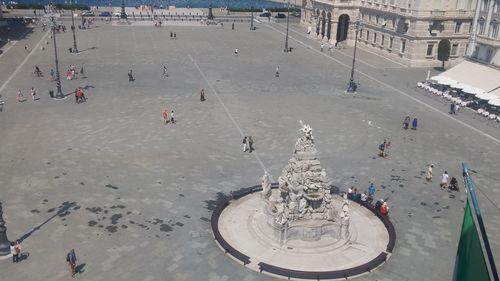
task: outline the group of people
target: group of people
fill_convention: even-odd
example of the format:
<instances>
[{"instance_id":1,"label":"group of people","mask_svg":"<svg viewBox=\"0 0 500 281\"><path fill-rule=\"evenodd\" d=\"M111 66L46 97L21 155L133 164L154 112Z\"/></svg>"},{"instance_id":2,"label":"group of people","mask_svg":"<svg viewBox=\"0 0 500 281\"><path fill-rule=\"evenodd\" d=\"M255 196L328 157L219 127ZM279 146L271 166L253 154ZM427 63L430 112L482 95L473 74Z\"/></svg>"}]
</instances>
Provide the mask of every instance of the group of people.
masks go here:
<instances>
[{"instance_id":1,"label":"group of people","mask_svg":"<svg viewBox=\"0 0 500 281\"><path fill-rule=\"evenodd\" d=\"M176 32L170 32L170 39L176 39Z\"/></svg>"},{"instance_id":2,"label":"group of people","mask_svg":"<svg viewBox=\"0 0 500 281\"><path fill-rule=\"evenodd\" d=\"M22 102L26 101L26 100L23 95L21 90L19 89L17 93L17 97L16 98L18 102ZM32 97L33 102L34 101L38 100L37 93L34 87L33 86L30 90L30 93Z\"/></svg>"},{"instance_id":3,"label":"group of people","mask_svg":"<svg viewBox=\"0 0 500 281\"><path fill-rule=\"evenodd\" d=\"M171 111L170 116L170 120L169 117L168 110L166 109L165 108L162 112L162 116L164 124L166 124L170 122L170 124L174 124L175 123L174 114L174 110Z\"/></svg>"},{"instance_id":4,"label":"group of people","mask_svg":"<svg viewBox=\"0 0 500 281\"><path fill-rule=\"evenodd\" d=\"M77 70L76 66L71 65L67 68L66 75L66 79L68 80L72 80L77 78L78 71ZM80 72L83 76L84 73L83 66L80 71ZM53 76L53 70L51 70L51 76Z\"/></svg>"},{"instance_id":5,"label":"group of people","mask_svg":"<svg viewBox=\"0 0 500 281\"><path fill-rule=\"evenodd\" d=\"M417 130L418 120L417 118L413 118L413 120L412 122L410 116L406 116L403 121L403 127L405 130L409 129L410 123L411 121L411 129L413 130Z\"/></svg>"},{"instance_id":6,"label":"group of people","mask_svg":"<svg viewBox=\"0 0 500 281\"><path fill-rule=\"evenodd\" d=\"M450 109L449 114L456 114L456 112L460 110L460 106L459 104L451 103L450 105Z\"/></svg>"},{"instance_id":7,"label":"group of people","mask_svg":"<svg viewBox=\"0 0 500 281\"><path fill-rule=\"evenodd\" d=\"M243 141L242 139L243 148L243 152L246 152L248 149L250 153L253 151L253 146L254 140L253 142L252 136L244 136Z\"/></svg>"},{"instance_id":8,"label":"group of people","mask_svg":"<svg viewBox=\"0 0 500 281\"><path fill-rule=\"evenodd\" d=\"M347 194L347 198L361 204L373 204L374 197L376 190L374 183L372 181L365 192L358 192L357 188L353 187L349 187ZM374 207L376 211L383 215L388 215L389 207L387 203L384 199L381 199L376 202Z\"/></svg>"},{"instance_id":9,"label":"group of people","mask_svg":"<svg viewBox=\"0 0 500 281\"><path fill-rule=\"evenodd\" d=\"M451 190L459 191L458 182L458 181L455 177L451 177L451 180L447 171L444 171L441 178L440 186L443 190L448 188ZM427 182L432 182L433 176L433 172L434 164L429 164L428 167L425 178Z\"/></svg>"}]
</instances>

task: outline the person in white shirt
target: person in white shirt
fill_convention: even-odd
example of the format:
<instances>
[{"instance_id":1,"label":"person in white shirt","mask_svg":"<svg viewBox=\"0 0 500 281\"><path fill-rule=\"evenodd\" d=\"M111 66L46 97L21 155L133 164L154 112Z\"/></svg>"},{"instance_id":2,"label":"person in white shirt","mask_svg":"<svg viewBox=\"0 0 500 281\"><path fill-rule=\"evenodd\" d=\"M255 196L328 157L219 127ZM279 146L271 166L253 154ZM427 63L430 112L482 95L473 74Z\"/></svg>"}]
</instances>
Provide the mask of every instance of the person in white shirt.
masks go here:
<instances>
[{"instance_id":1,"label":"person in white shirt","mask_svg":"<svg viewBox=\"0 0 500 281\"><path fill-rule=\"evenodd\" d=\"M440 182L440 187L444 189L447 188L448 184L449 175L448 175L447 171L445 171L442 176L441 183Z\"/></svg>"}]
</instances>

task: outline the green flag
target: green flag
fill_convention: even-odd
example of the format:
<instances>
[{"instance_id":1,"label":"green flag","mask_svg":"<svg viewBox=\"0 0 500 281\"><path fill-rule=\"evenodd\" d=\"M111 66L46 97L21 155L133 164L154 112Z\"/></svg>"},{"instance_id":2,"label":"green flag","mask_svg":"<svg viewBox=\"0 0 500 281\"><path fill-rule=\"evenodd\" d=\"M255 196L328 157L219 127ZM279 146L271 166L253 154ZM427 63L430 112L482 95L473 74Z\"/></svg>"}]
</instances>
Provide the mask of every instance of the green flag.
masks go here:
<instances>
[{"instance_id":1,"label":"green flag","mask_svg":"<svg viewBox=\"0 0 500 281\"><path fill-rule=\"evenodd\" d=\"M491 281L487 267L478 233L473 216L473 214L469 204L469 200L467 200L463 221L462 229L456 259L454 276L453 281Z\"/></svg>"}]
</instances>

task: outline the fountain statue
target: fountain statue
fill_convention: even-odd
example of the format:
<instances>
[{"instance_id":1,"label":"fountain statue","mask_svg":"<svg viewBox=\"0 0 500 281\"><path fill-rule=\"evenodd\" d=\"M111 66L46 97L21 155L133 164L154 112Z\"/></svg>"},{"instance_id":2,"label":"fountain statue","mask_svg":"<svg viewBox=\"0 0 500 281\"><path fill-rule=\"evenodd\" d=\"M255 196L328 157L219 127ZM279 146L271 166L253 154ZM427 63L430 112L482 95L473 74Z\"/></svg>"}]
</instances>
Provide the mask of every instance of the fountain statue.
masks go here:
<instances>
[{"instance_id":1,"label":"fountain statue","mask_svg":"<svg viewBox=\"0 0 500 281\"><path fill-rule=\"evenodd\" d=\"M267 173L263 176L262 183L263 190L261 198L266 201L265 208L265 213L272 218L271 222L280 240L291 238L302 239L304 235L309 239L317 240L321 239L321 235L325 234L325 228L333 231L342 227L348 229L348 211L344 211L341 199L333 197L330 191L330 181L318 158L311 126L300 121L301 127L298 131L302 134L296 141L293 153L278 179L278 193L273 196L268 183L269 178ZM345 230L343 237L347 239L349 231ZM295 227L295 231L289 231Z\"/></svg>"}]
</instances>

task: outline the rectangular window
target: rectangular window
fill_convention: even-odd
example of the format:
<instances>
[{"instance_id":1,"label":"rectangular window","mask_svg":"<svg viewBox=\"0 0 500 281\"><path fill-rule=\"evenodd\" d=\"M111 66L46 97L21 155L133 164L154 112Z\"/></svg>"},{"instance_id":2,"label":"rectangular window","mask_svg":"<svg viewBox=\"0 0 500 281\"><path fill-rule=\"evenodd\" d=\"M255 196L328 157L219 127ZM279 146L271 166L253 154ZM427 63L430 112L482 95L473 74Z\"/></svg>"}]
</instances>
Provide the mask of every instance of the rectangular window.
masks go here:
<instances>
[{"instance_id":1,"label":"rectangular window","mask_svg":"<svg viewBox=\"0 0 500 281\"><path fill-rule=\"evenodd\" d=\"M373 39L373 43L377 43L377 33L374 33Z\"/></svg>"},{"instance_id":2,"label":"rectangular window","mask_svg":"<svg viewBox=\"0 0 500 281\"><path fill-rule=\"evenodd\" d=\"M366 40L369 40L369 33L370 33L367 29L366 36Z\"/></svg>"},{"instance_id":3,"label":"rectangular window","mask_svg":"<svg viewBox=\"0 0 500 281\"><path fill-rule=\"evenodd\" d=\"M429 57L433 55L434 44L428 44L427 46L426 57L427 55Z\"/></svg>"},{"instance_id":4,"label":"rectangular window","mask_svg":"<svg viewBox=\"0 0 500 281\"><path fill-rule=\"evenodd\" d=\"M455 27L455 33L460 33L461 29L462 22L456 22Z\"/></svg>"},{"instance_id":5,"label":"rectangular window","mask_svg":"<svg viewBox=\"0 0 500 281\"><path fill-rule=\"evenodd\" d=\"M405 53L406 46L406 42L405 40L401 40L401 49L400 51L401 53Z\"/></svg>"},{"instance_id":6,"label":"rectangular window","mask_svg":"<svg viewBox=\"0 0 500 281\"><path fill-rule=\"evenodd\" d=\"M372 19L371 13L368 17L368 23L371 23Z\"/></svg>"},{"instance_id":7,"label":"rectangular window","mask_svg":"<svg viewBox=\"0 0 500 281\"><path fill-rule=\"evenodd\" d=\"M492 24L492 33L491 37L493 38L497 38L498 36L499 26L498 24L494 24L493 26Z\"/></svg>"},{"instance_id":8,"label":"rectangular window","mask_svg":"<svg viewBox=\"0 0 500 281\"><path fill-rule=\"evenodd\" d=\"M392 49L393 45L393 41L394 37L390 37L389 42L389 49Z\"/></svg>"},{"instance_id":9,"label":"rectangular window","mask_svg":"<svg viewBox=\"0 0 500 281\"><path fill-rule=\"evenodd\" d=\"M491 49L487 49L486 55L486 59L485 60L489 63L491 59L492 55L492 51Z\"/></svg>"},{"instance_id":10,"label":"rectangular window","mask_svg":"<svg viewBox=\"0 0 500 281\"><path fill-rule=\"evenodd\" d=\"M376 24L379 24L379 15L377 15L376 18Z\"/></svg>"},{"instance_id":11,"label":"rectangular window","mask_svg":"<svg viewBox=\"0 0 500 281\"><path fill-rule=\"evenodd\" d=\"M458 54L458 52L459 44L455 43L457 44L452 44L451 49L450 55L453 56L457 56Z\"/></svg>"},{"instance_id":12,"label":"rectangular window","mask_svg":"<svg viewBox=\"0 0 500 281\"><path fill-rule=\"evenodd\" d=\"M485 24L483 20L482 22L479 22L479 27L478 34L482 35L483 33L484 35L484 28Z\"/></svg>"},{"instance_id":13,"label":"rectangular window","mask_svg":"<svg viewBox=\"0 0 500 281\"><path fill-rule=\"evenodd\" d=\"M384 46L385 42L385 36L383 35L381 35L381 44L379 45Z\"/></svg>"},{"instance_id":14,"label":"rectangular window","mask_svg":"<svg viewBox=\"0 0 500 281\"><path fill-rule=\"evenodd\" d=\"M360 31L359 38L363 38L364 32L364 31L362 28Z\"/></svg>"}]
</instances>

